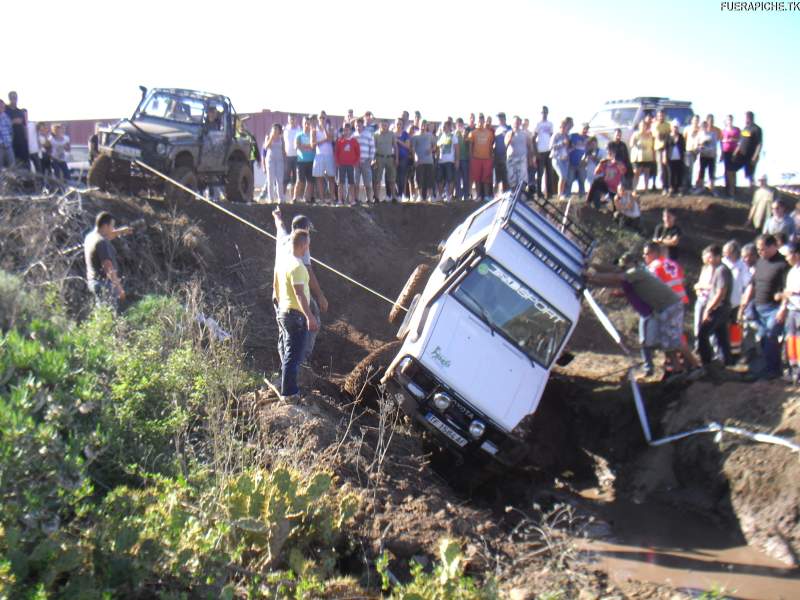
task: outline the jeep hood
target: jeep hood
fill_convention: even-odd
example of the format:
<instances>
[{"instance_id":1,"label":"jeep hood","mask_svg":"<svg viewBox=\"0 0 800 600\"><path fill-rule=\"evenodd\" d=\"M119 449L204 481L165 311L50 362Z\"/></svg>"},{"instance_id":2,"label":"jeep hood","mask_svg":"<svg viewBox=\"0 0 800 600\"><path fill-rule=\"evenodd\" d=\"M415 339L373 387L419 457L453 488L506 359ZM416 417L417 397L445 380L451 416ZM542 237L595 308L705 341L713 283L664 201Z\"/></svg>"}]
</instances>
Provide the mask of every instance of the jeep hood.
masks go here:
<instances>
[{"instance_id":1,"label":"jeep hood","mask_svg":"<svg viewBox=\"0 0 800 600\"><path fill-rule=\"evenodd\" d=\"M488 326L451 296L442 297L442 305L429 338L420 357L421 362L445 384L466 400L469 404L507 431L513 430L525 416L536 410L542 390L548 376L548 371L532 361L498 333L493 334Z\"/></svg>"},{"instance_id":2,"label":"jeep hood","mask_svg":"<svg viewBox=\"0 0 800 600\"><path fill-rule=\"evenodd\" d=\"M135 120L135 126L128 122L121 123L114 129L117 131L122 130L133 135L141 134L141 130L154 137L161 138L165 138L172 142L184 139L190 139L199 137L199 130L198 126L174 124L165 122L158 122L147 120Z\"/></svg>"}]
</instances>

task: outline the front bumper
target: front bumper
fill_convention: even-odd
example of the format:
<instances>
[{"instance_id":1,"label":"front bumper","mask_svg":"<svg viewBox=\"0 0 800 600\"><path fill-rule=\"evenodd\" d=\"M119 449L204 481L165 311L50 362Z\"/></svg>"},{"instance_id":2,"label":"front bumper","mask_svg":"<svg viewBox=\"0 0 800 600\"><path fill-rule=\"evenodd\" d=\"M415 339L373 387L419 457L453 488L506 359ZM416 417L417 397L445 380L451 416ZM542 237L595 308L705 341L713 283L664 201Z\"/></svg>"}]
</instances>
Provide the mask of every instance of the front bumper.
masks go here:
<instances>
[{"instance_id":1,"label":"front bumper","mask_svg":"<svg viewBox=\"0 0 800 600\"><path fill-rule=\"evenodd\" d=\"M397 402L403 412L411 417L437 440L438 444L462 458L481 466L493 463L508 467L516 465L525 447L524 442L497 427L484 415L470 407L460 396L437 379L424 367L412 359L415 367L408 372L402 372L397 362L384 378L390 397ZM433 398L438 394L444 394L452 400L450 406L443 410L435 405ZM475 435L474 427L477 421L484 431L479 435Z\"/></svg>"}]
</instances>

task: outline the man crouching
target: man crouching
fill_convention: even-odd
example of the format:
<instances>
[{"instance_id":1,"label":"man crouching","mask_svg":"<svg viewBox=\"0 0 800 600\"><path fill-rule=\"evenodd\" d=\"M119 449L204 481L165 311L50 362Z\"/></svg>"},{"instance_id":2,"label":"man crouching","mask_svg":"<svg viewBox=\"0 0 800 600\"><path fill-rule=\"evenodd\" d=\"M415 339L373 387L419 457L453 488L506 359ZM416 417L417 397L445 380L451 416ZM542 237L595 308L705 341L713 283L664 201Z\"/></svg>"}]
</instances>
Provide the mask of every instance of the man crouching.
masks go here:
<instances>
[{"instance_id":1,"label":"man crouching","mask_svg":"<svg viewBox=\"0 0 800 600\"><path fill-rule=\"evenodd\" d=\"M305 230L294 230L291 235L292 247L293 251L291 255L287 253L277 259L274 273L273 288L273 301L278 307L278 324L280 329L281 387L280 392L283 401L293 401L299 392L298 381L299 368L304 357L304 348L308 332L318 331L319 325L310 308L309 273L302 259L309 250L310 242L309 232Z\"/></svg>"}]
</instances>

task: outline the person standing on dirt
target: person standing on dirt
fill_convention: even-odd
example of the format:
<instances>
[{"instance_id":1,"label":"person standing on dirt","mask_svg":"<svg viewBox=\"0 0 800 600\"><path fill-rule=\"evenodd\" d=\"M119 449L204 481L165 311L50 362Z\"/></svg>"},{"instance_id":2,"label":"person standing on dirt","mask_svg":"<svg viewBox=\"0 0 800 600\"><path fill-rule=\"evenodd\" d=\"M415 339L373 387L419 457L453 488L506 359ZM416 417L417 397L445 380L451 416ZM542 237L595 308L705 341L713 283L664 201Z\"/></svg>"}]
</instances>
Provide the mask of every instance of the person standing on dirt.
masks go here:
<instances>
[{"instance_id":1,"label":"person standing on dirt","mask_svg":"<svg viewBox=\"0 0 800 600\"><path fill-rule=\"evenodd\" d=\"M336 174L333 146L333 134L327 123L327 115L322 111L319 116L317 124L312 128L311 137L311 142L315 150L312 172L317 184L317 196L320 201L329 201L336 198L335 174Z\"/></svg>"},{"instance_id":2,"label":"person standing on dirt","mask_svg":"<svg viewBox=\"0 0 800 600\"><path fill-rule=\"evenodd\" d=\"M514 116L512 122L514 128L506 133L505 147L507 155L506 160L508 175L510 189L515 189L519 183L528 183L528 173L529 157L531 154L531 138L526 134L522 128L522 119L518 116Z\"/></svg>"},{"instance_id":3,"label":"person standing on dirt","mask_svg":"<svg viewBox=\"0 0 800 600\"><path fill-rule=\"evenodd\" d=\"M728 115L725 120L725 127L722 132L721 143L722 156L725 172L725 183L726 195L730 198L735 197L736 185L736 171L734 163L734 155L739 143L741 135L741 130L733 125L733 115Z\"/></svg>"},{"instance_id":4,"label":"person standing on dirt","mask_svg":"<svg viewBox=\"0 0 800 600\"><path fill-rule=\"evenodd\" d=\"M433 135L430 131L430 124L425 123L419 131L411 137L411 144L414 151L415 160L416 182L418 194L417 201L427 201L429 192L432 200L435 200L434 159L433 153L435 148L436 141Z\"/></svg>"},{"instance_id":5,"label":"person standing on dirt","mask_svg":"<svg viewBox=\"0 0 800 600\"><path fill-rule=\"evenodd\" d=\"M774 200L774 191L768 187L766 175L762 175L759 179L759 187L754 193L751 204L746 223L751 225L757 231L762 231L765 224L770 214L771 207Z\"/></svg>"},{"instance_id":6,"label":"person standing on dirt","mask_svg":"<svg viewBox=\"0 0 800 600\"><path fill-rule=\"evenodd\" d=\"M680 123L675 119L671 125L671 130L665 141L664 151L663 151L665 163L663 168L667 170L667 175L666 179L671 189L672 196L680 196L682 193L682 188L685 154L685 139L680 130ZM667 186L663 189L667 192Z\"/></svg>"},{"instance_id":7,"label":"person standing on dirt","mask_svg":"<svg viewBox=\"0 0 800 600\"><path fill-rule=\"evenodd\" d=\"M335 148L335 156L337 169L340 203L345 204L355 205L357 200L357 192L355 174L355 170L358 166L360 162L360 147L358 139L352 137L352 130L350 124L344 124L342 136L337 140Z\"/></svg>"},{"instance_id":8,"label":"person standing on dirt","mask_svg":"<svg viewBox=\"0 0 800 600\"><path fill-rule=\"evenodd\" d=\"M276 307L278 315L279 337L279 349L281 361L281 380L280 393L284 401L293 399L299 394L298 377L300 367L306 356L308 334L319 330L319 324L311 310L310 303L310 281L309 272L303 260L304 256L309 253L310 243L309 231L299 229L293 231L290 237L291 253L283 251L277 254L273 280L273 303Z\"/></svg>"},{"instance_id":9,"label":"person standing on dirt","mask_svg":"<svg viewBox=\"0 0 800 600\"><path fill-rule=\"evenodd\" d=\"M744 291L750 280L749 268L741 258L741 246L734 240L729 240L723 247L723 264L729 268L733 279L730 299L731 307L729 323L729 338L731 345L731 353L735 356L741 354L742 338L742 330L737 320L738 313Z\"/></svg>"},{"instance_id":10,"label":"person standing on dirt","mask_svg":"<svg viewBox=\"0 0 800 600\"><path fill-rule=\"evenodd\" d=\"M368 204L373 197L373 165L375 158L375 142L374 133L370 130L366 129L363 118L359 118L355 122L358 143L359 145L359 162L355 169L355 199L357 203L359 198L358 188L362 186L364 190L364 202Z\"/></svg>"},{"instance_id":11,"label":"person standing on dirt","mask_svg":"<svg viewBox=\"0 0 800 600\"><path fill-rule=\"evenodd\" d=\"M749 179L751 188L755 186L755 174L763 143L763 134L761 129L754 121L754 114L751 110L745 113L745 127L741 130L739 142L734 154L734 159L733 166L737 171L744 166L745 176Z\"/></svg>"},{"instance_id":12,"label":"person standing on dirt","mask_svg":"<svg viewBox=\"0 0 800 600\"><path fill-rule=\"evenodd\" d=\"M389 128L387 119L380 120L379 130L374 134L375 146L375 163L373 177L375 197L377 201L397 201L395 186L397 171L397 152L396 135ZM381 183L384 179L385 173L385 194L381 195L380 189ZM365 122L365 129L369 130L369 126Z\"/></svg>"},{"instance_id":13,"label":"person standing on dirt","mask_svg":"<svg viewBox=\"0 0 800 600\"><path fill-rule=\"evenodd\" d=\"M781 352L778 340L783 328L777 318L780 306L778 296L782 290L788 266L783 256L779 253L776 238L771 235L760 235L756 240L756 247L759 257L750 283L744 293L739 310L738 319L741 323L745 316L745 310L752 299L753 304L751 315L760 338L765 363L763 368L758 368L751 365L750 376L754 378L778 378L781 374Z\"/></svg>"},{"instance_id":14,"label":"person standing on dirt","mask_svg":"<svg viewBox=\"0 0 800 600\"><path fill-rule=\"evenodd\" d=\"M291 193L296 186L297 180L297 149L296 142L298 134L303 130L297 123L296 116L291 114L288 117L288 122L283 132L284 144L286 158L285 163L284 187L289 186L289 193Z\"/></svg>"},{"instance_id":15,"label":"person standing on dirt","mask_svg":"<svg viewBox=\"0 0 800 600\"><path fill-rule=\"evenodd\" d=\"M6 113L12 124L13 144L14 156L17 164L24 168L29 168L29 152L27 136L27 111L18 107L18 96L16 91L10 91L8 94L8 104L6 108Z\"/></svg>"},{"instance_id":16,"label":"person standing on dirt","mask_svg":"<svg viewBox=\"0 0 800 600\"><path fill-rule=\"evenodd\" d=\"M297 152L297 171L298 176L293 195L293 201L297 203L301 197L308 203L313 194L314 181L312 172L315 153L314 147L311 143L311 130L312 116L304 116L302 124L302 129L297 135L295 139L295 144Z\"/></svg>"},{"instance_id":17,"label":"person standing on dirt","mask_svg":"<svg viewBox=\"0 0 800 600\"><path fill-rule=\"evenodd\" d=\"M479 113L477 127L468 134L471 152L471 158L469 170L471 182L475 182L478 200L491 201L492 177L494 142L494 134L491 128L487 127L486 120L483 113Z\"/></svg>"},{"instance_id":18,"label":"person standing on dirt","mask_svg":"<svg viewBox=\"0 0 800 600\"><path fill-rule=\"evenodd\" d=\"M697 337L698 352L704 365L710 364L714 353L711 343L712 335L716 338L725 366L733 365L730 346L728 329L731 305L730 301L733 284L733 279L730 270L722 262L722 249L717 245L710 245L705 248L702 255L704 264L710 267L711 273L708 296L700 316Z\"/></svg>"},{"instance_id":19,"label":"person standing on dirt","mask_svg":"<svg viewBox=\"0 0 800 600\"><path fill-rule=\"evenodd\" d=\"M279 257L292 255L293 249L291 243L291 234L299 230L310 232L315 231L310 219L304 215L296 215L292 220L290 233L284 224L281 211L278 207L273 213L276 229L276 268ZM310 292L310 305L311 311L321 329L321 313L328 312L328 301L321 288L312 264L310 249L303 254L302 261L308 271ZM319 328L315 331L309 331L304 349L303 362L307 363L314 348Z\"/></svg>"},{"instance_id":20,"label":"person standing on dirt","mask_svg":"<svg viewBox=\"0 0 800 600\"><path fill-rule=\"evenodd\" d=\"M548 119L549 110L547 106L543 106L541 111L542 119L536 125L534 129L533 142L536 152L536 191L539 196L550 198L554 192L554 175L550 155L551 138L554 132L553 124Z\"/></svg>"},{"instance_id":21,"label":"person standing on dirt","mask_svg":"<svg viewBox=\"0 0 800 600\"><path fill-rule=\"evenodd\" d=\"M640 315L647 318L643 326L643 346L651 349L660 348L666 353L674 366L683 363L690 369L686 374L689 379L697 379L706 373L683 339L684 306L679 296L665 283L648 271L644 266L633 264L635 260L633 253L628 253L622 260L624 270L617 268L606 269L598 266L586 276L591 284L602 287L616 287L622 289L631 305Z\"/></svg>"},{"instance_id":22,"label":"person standing on dirt","mask_svg":"<svg viewBox=\"0 0 800 600\"><path fill-rule=\"evenodd\" d=\"M506 114L503 111L496 114L498 121L498 126L494 128L494 151L493 155L494 159L494 179L496 183L496 192L505 192L509 190L507 159L506 135L512 130L507 124Z\"/></svg>"},{"instance_id":23,"label":"person standing on dirt","mask_svg":"<svg viewBox=\"0 0 800 600\"><path fill-rule=\"evenodd\" d=\"M670 208L664 208L662 212L662 223L656 226L652 240L668 248L668 257L673 260L678 261L680 252L679 249L682 233L681 229L677 224L676 214Z\"/></svg>"},{"instance_id":24,"label":"person standing on dirt","mask_svg":"<svg viewBox=\"0 0 800 600\"><path fill-rule=\"evenodd\" d=\"M264 164L264 168L267 178L259 199L263 200L265 196L270 203L285 201L284 175L285 173L285 146L283 136L282 126L278 123L274 123L270 134L266 140L264 146L265 151Z\"/></svg>"},{"instance_id":25,"label":"person standing on dirt","mask_svg":"<svg viewBox=\"0 0 800 600\"><path fill-rule=\"evenodd\" d=\"M622 138L622 130L617 128L614 133L614 139L607 144L607 155L610 156L612 152L618 162L622 163L625 167L625 172L624 179L627 183L632 184L633 178L633 169L630 158L630 151L626 143Z\"/></svg>"},{"instance_id":26,"label":"person standing on dirt","mask_svg":"<svg viewBox=\"0 0 800 600\"><path fill-rule=\"evenodd\" d=\"M120 278L116 252L111 242L115 238L133 233L131 227L115 228L115 218L110 212L102 211L95 216L95 226L86 236L83 243L87 284L93 295L95 303L109 305L116 310L120 302L125 300L126 294Z\"/></svg>"},{"instance_id":27,"label":"person standing on dirt","mask_svg":"<svg viewBox=\"0 0 800 600\"><path fill-rule=\"evenodd\" d=\"M788 262L791 267L787 274L785 287L780 296L781 304L776 320L784 324L785 351L789 364L791 382L796 386L800 381L800 245L793 243L789 245Z\"/></svg>"}]
</instances>

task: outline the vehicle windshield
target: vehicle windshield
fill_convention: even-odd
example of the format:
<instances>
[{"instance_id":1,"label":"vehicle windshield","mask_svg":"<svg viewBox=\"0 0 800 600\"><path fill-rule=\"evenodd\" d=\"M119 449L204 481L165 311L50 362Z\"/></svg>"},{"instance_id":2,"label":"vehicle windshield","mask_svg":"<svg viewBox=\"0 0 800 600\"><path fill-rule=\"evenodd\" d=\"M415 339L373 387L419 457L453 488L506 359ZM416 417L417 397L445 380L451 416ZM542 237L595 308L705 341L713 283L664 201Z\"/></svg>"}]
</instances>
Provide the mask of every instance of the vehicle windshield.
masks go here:
<instances>
[{"instance_id":1,"label":"vehicle windshield","mask_svg":"<svg viewBox=\"0 0 800 600\"><path fill-rule=\"evenodd\" d=\"M673 120L677 120L680 124L682 128L689 125L694 114L692 109L688 107L664 107L665 116L665 120L671 123Z\"/></svg>"},{"instance_id":2,"label":"vehicle windshield","mask_svg":"<svg viewBox=\"0 0 800 600\"><path fill-rule=\"evenodd\" d=\"M611 108L605 109L595 114L590 123L590 128L595 129L604 129L629 127L633 126L638 111L638 107L621 107L617 108Z\"/></svg>"},{"instance_id":3,"label":"vehicle windshield","mask_svg":"<svg viewBox=\"0 0 800 600\"><path fill-rule=\"evenodd\" d=\"M144 104L137 113L137 118L146 117L153 117L176 122L201 124L203 120L206 103L203 99L164 92L156 92L149 96Z\"/></svg>"},{"instance_id":4,"label":"vehicle windshield","mask_svg":"<svg viewBox=\"0 0 800 600\"><path fill-rule=\"evenodd\" d=\"M550 366L571 326L571 322L537 294L507 271L491 258L485 257L465 278L453 293L454 297L488 324L492 329L502 333L531 358L546 368Z\"/></svg>"}]
</instances>

